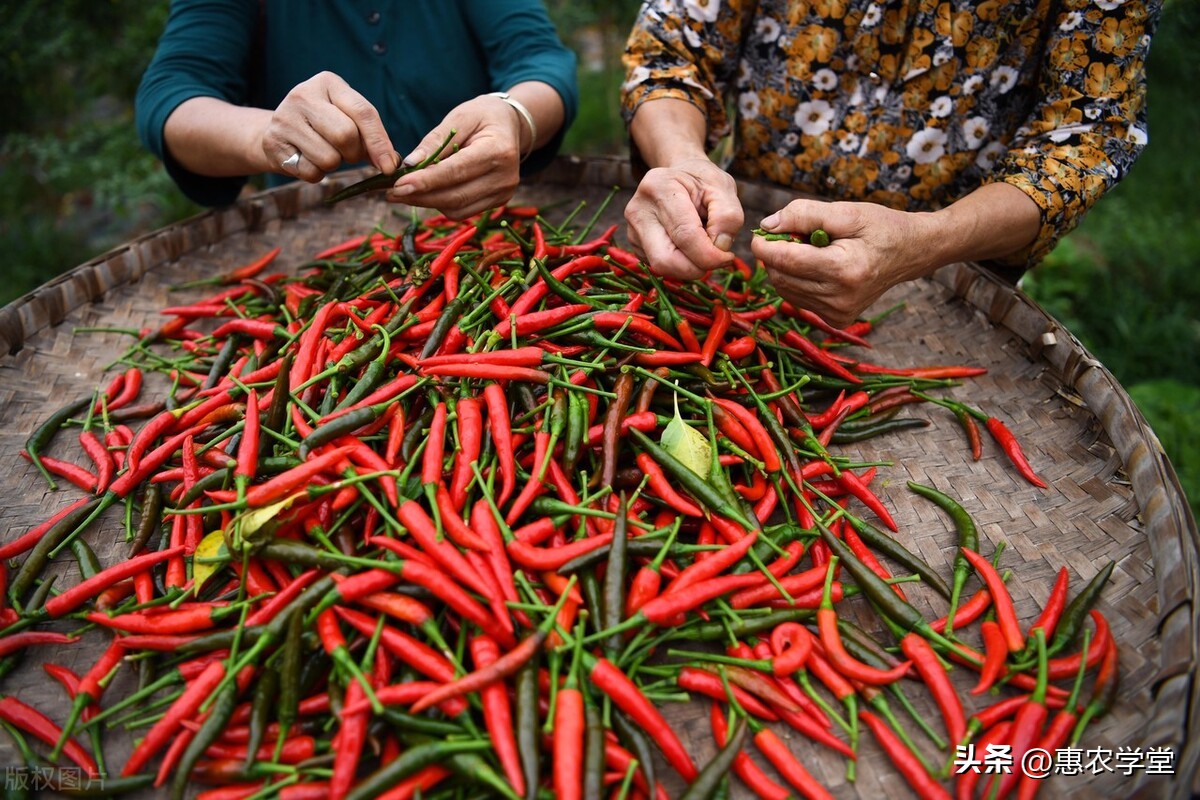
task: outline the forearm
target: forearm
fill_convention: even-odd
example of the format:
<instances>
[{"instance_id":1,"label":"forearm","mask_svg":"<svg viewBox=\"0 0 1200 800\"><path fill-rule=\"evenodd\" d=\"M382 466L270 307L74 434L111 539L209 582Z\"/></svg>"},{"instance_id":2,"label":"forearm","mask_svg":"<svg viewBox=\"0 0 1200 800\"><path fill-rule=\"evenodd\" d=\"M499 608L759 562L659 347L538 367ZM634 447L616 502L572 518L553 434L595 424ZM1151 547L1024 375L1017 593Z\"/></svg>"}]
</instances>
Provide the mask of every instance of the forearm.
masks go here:
<instances>
[{"instance_id":1,"label":"forearm","mask_svg":"<svg viewBox=\"0 0 1200 800\"><path fill-rule=\"evenodd\" d=\"M705 142L707 121L702 111L688 101L670 98L662 98L648 101L638 107L629 125L630 134L634 143L647 165L651 168L671 166L690 159L707 157Z\"/></svg>"},{"instance_id":2,"label":"forearm","mask_svg":"<svg viewBox=\"0 0 1200 800\"><path fill-rule=\"evenodd\" d=\"M998 182L984 185L947 207L927 215L925 230L916 245L917 250L926 253L924 275L948 263L1006 258L1027 249L1036 239L1041 229L1041 214L1038 206L1023 190L1006 183Z\"/></svg>"},{"instance_id":3,"label":"forearm","mask_svg":"<svg viewBox=\"0 0 1200 800\"><path fill-rule=\"evenodd\" d=\"M564 124L565 110L563 102L557 91L549 84L538 81L525 81L515 85L508 90L508 94L524 106L530 113L536 128L536 138L531 145L529 136L533 133L527 129L527 122L521 119L521 153L530 153L550 143Z\"/></svg>"},{"instance_id":4,"label":"forearm","mask_svg":"<svg viewBox=\"0 0 1200 800\"><path fill-rule=\"evenodd\" d=\"M252 175L275 170L277 166L268 162L262 146L263 134L271 118L271 111L237 106L212 97L196 97L182 103L169 116L164 127L165 146L175 161L190 172L211 177L228 177Z\"/></svg>"}]
</instances>

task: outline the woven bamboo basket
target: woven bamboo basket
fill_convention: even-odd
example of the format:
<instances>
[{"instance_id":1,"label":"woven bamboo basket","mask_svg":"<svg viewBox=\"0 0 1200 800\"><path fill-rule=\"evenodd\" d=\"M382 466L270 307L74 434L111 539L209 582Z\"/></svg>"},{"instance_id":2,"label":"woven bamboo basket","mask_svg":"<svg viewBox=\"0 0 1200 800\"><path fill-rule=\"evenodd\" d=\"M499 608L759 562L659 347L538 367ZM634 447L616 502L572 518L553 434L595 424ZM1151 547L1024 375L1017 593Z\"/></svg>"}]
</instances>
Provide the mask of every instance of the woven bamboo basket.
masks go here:
<instances>
[{"instance_id":1,"label":"woven bamboo basket","mask_svg":"<svg viewBox=\"0 0 1200 800\"><path fill-rule=\"evenodd\" d=\"M1117 381L1071 334L1024 295L973 264L954 264L927 279L896 288L879 300L879 310L905 301L873 336L872 361L897 366L964 362L987 367L988 373L953 389L953 397L1007 419L1050 489L1041 491L1023 482L993 447L973 462L956 423L943 408L914 406L932 425L849 447L861 459L882 461L880 495L892 510L909 546L947 574L954 551L954 528L939 510L906 490L907 479L932 485L959 498L979 525L984 552L1004 541L1003 566L1012 570L1011 591L1023 621L1035 617L1060 567L1068 567L1074 593L1110 559L1117 564L1100 604L1121 647L1121 690L1117 708L1089 729L1082 747L1113 755L1112 768L1052 776L1043 797L1189 797L1197 783L1200 743L1195 736L1200 699L1197 677L1200 558L1196 525L1173 470L1152 431ZM367 196L326 209L322 199L362 175L347 173L318 185L296 184L271 190L136 239L51 281L0 311L0 541L10 540L79 496L69 490L52 491L19 453L28 434L55 409L108 380L105 369L129 344L127 335L77 331L81 328L141 328L158 322L157 309L200 296L171 290L172 285L237 266L279 244L284 250L275 265L286 270L329 244L379 225L396 232L409 211ZM570 208L585 200L584 220L617 188L598 224L617 222L634 181L626 161L603 158L562 158L520 190L516 201ZM1 687L61 721L68 707L61 690L41 670L41 658L84 671L96 659L103 637L31 653ZM856 782L846 782L843 761L830 759L805 741L793 740L794 749L837 797L911 797L873 743L864 739ZM669 713L701 761L714 751L705 707L681 704ZM788 195L777 188L744 183L740 189L749 222L787 203ZM89 538L105 565L123 553L119 520L110 520ZM1132 768L1119 768L1116 752L1142 752L1165 747L1173 758L1161 775L1131 757ZM120 764L132 744L116 732L105 748L111 764ZM914 591L913 600L932 618L945 613L936 598ZM0 767L21 763L8 738L0 735ZM108 692L115 698L134 685L124 671ZM75 578L69 555L58 568Z\"/></svg>"}]
</instances>

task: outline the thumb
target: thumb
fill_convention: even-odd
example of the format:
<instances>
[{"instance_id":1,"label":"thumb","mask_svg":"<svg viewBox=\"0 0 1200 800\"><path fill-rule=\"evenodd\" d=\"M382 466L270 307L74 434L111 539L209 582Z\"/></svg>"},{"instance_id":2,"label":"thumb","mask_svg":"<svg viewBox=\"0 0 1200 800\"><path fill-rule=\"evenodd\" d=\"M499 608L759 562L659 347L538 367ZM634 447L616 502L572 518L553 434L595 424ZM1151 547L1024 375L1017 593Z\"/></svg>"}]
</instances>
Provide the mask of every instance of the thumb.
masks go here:
<instances>
[{"instance_id":1,"label":"thumb","mask_svg":"<svg viewBox=\"0 0 1200 800\"><path fill-rule=\"evenodd\" d=\"M416 166L431 156L446 143L448 138L457 132L454 127L443 122L427 134L402 161L402 166L409 168ZM454 152L453 145L449 145L441 151L439 158L444 158Z\"/></svg>"},{"instance_id":2,"label":"thumb","mask_svg":"<svg viewBox=\"0 0 1200 800\"><path fill-rule=\"evenodd\" d=\"M822 201L802 199L793 201L783 208L760 221L760 227L769 232L776 233L802 234L806 235L819 228L829 229L833 222L830 203Z\"/></svg>"}]
</instances>

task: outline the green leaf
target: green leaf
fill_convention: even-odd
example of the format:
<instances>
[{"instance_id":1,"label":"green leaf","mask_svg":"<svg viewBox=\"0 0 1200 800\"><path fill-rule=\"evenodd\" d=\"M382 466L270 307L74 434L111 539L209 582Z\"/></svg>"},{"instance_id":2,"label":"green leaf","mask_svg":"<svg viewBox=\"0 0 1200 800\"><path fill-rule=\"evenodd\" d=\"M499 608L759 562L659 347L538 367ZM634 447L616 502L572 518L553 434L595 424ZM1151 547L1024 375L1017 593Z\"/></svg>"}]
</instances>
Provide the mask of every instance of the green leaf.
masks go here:
<instances>
[{"instance_id":1,"label":"green leaf","mask_svg":"<svg viewBox=\"0 0 1200 800\"><path fill-rule=\"evenodd\" d=\"M660 441L664 449L702 479L707 480L710 473L712 458L712 450L706 437L683 420L679 409L678 396L676 393L674 405L674 417L663 430Z\"/></svg>"}]
</instances>

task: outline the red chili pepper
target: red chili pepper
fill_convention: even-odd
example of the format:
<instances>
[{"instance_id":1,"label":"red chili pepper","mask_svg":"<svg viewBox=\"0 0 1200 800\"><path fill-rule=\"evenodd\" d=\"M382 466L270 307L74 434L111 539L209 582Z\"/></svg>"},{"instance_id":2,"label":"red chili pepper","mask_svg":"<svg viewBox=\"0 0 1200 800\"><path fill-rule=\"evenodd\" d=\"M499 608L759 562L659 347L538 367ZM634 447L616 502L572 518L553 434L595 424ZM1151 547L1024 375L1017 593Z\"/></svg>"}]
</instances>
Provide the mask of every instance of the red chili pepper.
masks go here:
<instances>
[{"instance_id":1,"label":"red chili pepper","mask_svg":"<svg viewBox=\"0 0 1200 800\"><path fill-rule=\"evenodd\" d=\"M743 751L738 754L733 763L732 769L736 776L762 800L786 800L792 796L788 790L774 781ZM715 703L711 707L711 723L715 742L718 748L724 748L728 734L728 726L719 704Z\"/></svg>"},{"instance_id":2,"label":"red chili pepper","mask_svg":"<svg viewBox=\"0 0 1200 800\"><path fill-rule=\"evenodd\" d=\"M744 557L757 540L757 531L752 531L731 544L718 551L711 551L705 559L696 561L678 574L668 585L663 594L665 596L713 578L734 565Z\"/></svg>"},{"instance_id":3,"label":"red chili pepper","mask_svg":"<svg viewBox=\"0 0 1200 800\"><path fill-rule=\"evenodd\" d=\"M585 652L584 656L585 662L591 661L588 671L591 682L648 734L662 752L669 764L689 783L696 779L698 770L688 751L659 710L620 669L603 658L593 658Z\"/></svg>"},{"instance_id":4,"label":"red chili pepper","mask_svg":"<svg viewBox=\"0 0 1200 800\"><path fill-rule=\"evenodd\" d=\"M439 535L433 521L421 505L412 500L405 500L397 509L397 518L425 553L441 566L456 580L484 596L488 594L486 585L470 566L462 555L454 546ZM383 543L378 538L373 541Z\"/></svg>"},{"instance_id":5,"label":"red chili pepper","mask_svg":"<svg viewBox=\"0 0 1200 800\"><path fill-rule=\"evenodd\" d=\"M34 547L48 531L61 521L73 513L87 505L95 502L94 498L86 497L80 499L57 512L40 524L35 526L22 535L0 547L0 561L5 561L21 554Z\"/></svg>"},{"instance_id":6,"label":"red chili pepper","mask_svg":"<svg viewBox=\"0 0 1200 800\"><path fill-rule=\"evenodd\" d=\"M697 693L718 701L724 701L727 697L725 685L720 676L697 667L683 667L676 677L676 684L686 691ZM749 691L737 686L729 686L737 701L747 713L768 721L778 721L779 717L771 707Z\"/></svg>"},{"instance_id":7,"label":"red chili pepper","mask_svg":"<svg viewBox=\"0 0 1200 800\"><path fill-rule=\"evenodd\" d=\"M990 562L981 555L967 548L959 548L964 556L971 564L983 580L992 598L997 620L1010 652L1016 653L1023 649L1025 641L1018 622L1013 602L1003 579Z\"/></svg>"},{"instance_id":8,"label":"red chili pepper","mask_svg":"<svg viewBox=\"0 0 1200 800\"><path fill-rule=\"evenodd\" d=\"M1099 611L1092 609L1090 614L1096 627L1096 632L1086 653L1077 653L1073 655L1049 660L1047 668L1050 680L1058 680L1075 674L1080 667L1081 662L1085 662L1090 669L1101 661L1112 639L1110 629L1106 620Z\"/></svg>"},{"instance_id":9,"label":"red chili pepper","mask_svg":"<svg viewBox=\"0 0 1200 800\"><path fill-rule=\"evenodd\" d=\"M862 379L833 359L828 352L821 348L810 339L794 330L787 330L781 338L782 343L799 350L804 358L814 364L853 384L857 385L862 383Z\"/></svg>"},{"instance_id":10,"label":"red chili pepper","mask_svg":"<svg viewBox=\"0 0 1200 800\"><path fill-rule=\"evenodd\" d=\"M965 627L983 615L991 605L991 596L985 587L975 593L967 602L959 606L954 616L954 629ZM938 633L943 633L946 627L947 619L944 617L931 623L931 628Z\"/></svg>"},{"instance_id":11,"label":"red chili pepper","mask_svg":"<svg viewBox=\"0 0 1200 800\"><path fill-rule=\"evenodd\" d=\"M927 800L950 799L950 795L928 772L922 763L884 721L868 711L861 710L858 717L865 723L890 759L920 798Z\"/></svg>"},{"instance_id":12,"label":"red chili pepper","mask_svg":"<svg viewBox=\"0 0 1200 800\"><path fill-rule=\"evenodd\" d=\"M844 469L835 479L844 490L857 498L879 517L890 530L898 532L898 526L888 510L879 499L866 485L861 478L849 469Z\"/></svg>"},{"instance_id":13,"label":"red chili pepper","mask_svg":"<svg viewBox=\"0 0 1200 800\"><path fill-rule=\"evenodd\" d=\"M98 481L97 476L85 468L70 462L47 455L40 455L39 459L47 471L66 480L85 492L92 494L97 492ZM33 462L27 451L22 450L20 455Z\"/></svg>"},{"instance_id":14,"label":"red chili pepper","mask_svg":"<svg viewBox=\"0 0 1200 800\"><path fill-rule=\"evenodd\" d=\"M838 529L843 540L854 554L861 561L875 574L885 580L889 580L893 577L875 555L873 550L865 544L852 525L844 524L844 517L839 522ZM893 582L890 586L900 599L907 601L907 597L899 584Z\"/></svg>"},{"instance_id":15,"label":"red chili pepper","mask_svg":"<svg viewBox=\"0 0 1200 800\"><path fill-rule=\"evenodd\" d=\"M482 687L510 676L527 663L544 643L555 617L549 617L542 626L506 653L495 660L467 675L447 682L442 686L424 696L411 707L411 713L416 714L435 705L471 693L479 691Z\"/></svg>"},{"instance_id":16,"label":"red chili pepper","mask_svg":"<svg viewBox=\"0 0 1200 800\"><path fill-rule=\"evenodd\" d=\"M234 471L235 478L241 478L247 481L252 481L257 473L258 457L260 446L260 439L261 421L259 413L258 396L256 390L251 389L248 394L245 409L245 423L237 453L237 465Z\"/></svg>"},{"instance_id":17,"label":"red chili pepper","mask_svg":"<svg viewBox=\"0 0 1200 800\"><path fill-rule=\"evenodd\" d=\"M458 435L459 439L450 480L449 495L454 507L460 510L465 503L467 487L473 478L472 466L477 462L482 448L483 422L479 401L469 397L459 398L456 407L458 419Z\"/></svg>"},{"instance_id":18,"label":"red chili pepper","mask_svg":"<svg viewBox=\"0 0 1200 800\"><path fill-rule=\"evenodd\" d=\"M270 505L283 499L295 490L308 485L310 480L323 473L331 470L347 458L354 449L354 446L340 446L321 454L314 456L307 461L270 479L266 482L255 486L246 492L247 507L256 508Z\"/></svg>"},{"instance_id":19,"label":"red chili pepper","mask_svg":"<svg viewBox=\"0 0 1200 800\"><path fill-rule=\"evenodd\" d=\"M485 723L498 759L511 786L516 793L523 796L525 792L525 782L512 717L512 712L507 688L501 681L484 686L480 691ZM484 634L472 638L470 645L473 660L477 669L483 669L496 662L500 657L500 650L495 640Z\"/></svg>"},{"instance_id":20,"label":"red chili pepper","mask_svg":"<svg viewBox=\"0 0 1200 800\"><path fill-rule=\"evenodd\" d=\"M602 534L571 542L558 547L546 548L537 547L515 539L507 543L506 547L509 557L520 566L537 571L555 571L573 559L609 545L612 539L612 534Z\"/></svg>"},{"instance_id":21,"label":"red chili pepper","mask_svg":"<svg viewBox=\"0 0 1200 800\"><path fill-rule=\"evenodd\" d=\"M926 379L953 379L979 376L987 373L987 369L982 367L959 366L955 365L914 367L910 368L893 368L862 362L854 362L854 369L861 373L892 375Z\"/></svg>"},{"instance_id":22,"label":"red chili pepper","mask_svg":"<svg viewBox=\"0 0 1200 800\"><path fill-rule=\"evenodd\" d=\"M137 774L154 755L166 745L182 726L183 721L193 717L201 705L215 689L225 676L225 667L222 661L213 661L192 682L167 710L166 714L157 721L133 751L123 767L121 775L126 776Z\"/></svg>"},{"instance_id":23,"label":"red chili pepper","mask_svg":"<svg viewBox=\"0 0 1200 800\"><path fill-rule=\"evenodd\" d=\"M1040 615L1031 625L1026 635L1027 640L1031 641L1035 631L1039 629L1043 630L1048 641L1052 638L1067 603L1069 588L1069 574L1066 567L1061 567L1059 571L1046 603Z\"/></svg>"},{"instance_id":24,"label":"red chili pepper","mask_svg":"<svg viewBox=\"0 0 1200 800\"><path fill-rule=\"evenodd\" d=\"M329 797L333 800L341 800L351 788L357 772L361 755L366 740L370 714L369 710L355 713L349 713L343 710L340 721L340 726L334 737L333 746L334 760L329 785ZM352 680L346 685L345 700L346 706L353 706L356 701L365 697L364 689L357 680Z\"/></svg>"},{"instance_id":25,"label":"red chili pepper","mask_svg":"<svg viewBox=\"0 0 1200 800\"><path fill-rule=\"evenodd\" d=\"M44 631L23 631L0 637L0 658L23 651L26 647L49 644L70 644L78 641L63 633Z\"/></svg>"},{"instance_id":26,"label":"red chili pepper","mask_svg":"<svg viewBox=\"0 0 1200 800\"><path fill-rule=\"evenodd\" d=\"M1048 488L1046 483L1037 475L1028 461L1018 441L1015 436L1002 421L994 417L988 417L985 426L1019 472L1028 482L1040 488Z\"/></svg>"},{"instance_id":27,"label":"red chili pepper","mask_svg":"<svg viewBox=\"0 0 1200 800\"><path fill-rule=\"evenodd\" d=\"M1013 764L1023 764L1025 755L1041 736L1048 713L1046 702L1046 693L1048 678L1044 635L1039 633L1036 638L1038 653L1038 674L1036 687L1029 698L1018 710L1013 719L1009 740ZM1003 798L1015 788L1020 774L1019 769L1000 776L996 797Z\"/></svg>"},{"instance_id":28,"label":"red chili pepper","mask_svg":"<svg viewBox=\"0 0 1200 800\"><path fill-rule=\"evenodd\" d=\"M794 755L792 751L770 728L763 727L754 736L755 744L770 763L787 782L809 800L832 800L833 796L825 789Z\"/></svg>"},{"instance_id":29,"label":"red chili pepper","mask_svg":"<svg viewBox=\"0 0 1200 800\"><path fill-rule=\"evenodd\" d=\"M56 724L41 712L29 706L12 696L0 697L0 719L52 746L58 742L62 733ZM90 777L99 777L99 771L95 761L75 740L68 739L62 751Z\"/></svg>"},{"instance_id":30,"label":"red chili pepper","mask_svg":"<svg viewBox=\"0 0 1200 800\"><path fill-rule=\"evenodd\" d=\"M791 607L802 608L816 608L821 599L821 587L824 581L825 567L819 566L798 574L783 576L777 581L793 600ZM773 582L735 592L727 600L734 609L746 609L776 600L782 600L783 596ZM831 599L835 602L840 600L843 590L839 582L835 582L831 587Z\"/></svg>"},{"instance_id":31,"label":"red chili pepper","mask_svg":"<svg viewBox=\"0 0 1200 800\"><path fill-rule=\"evenodd\" d=\"M713 321L704 340L701 352L701 363L706 367L711 365L712 360L718 350L724 343L724 338L732 319L731 311L723 304L718 302L713 305Z\"/></svg>"},{"instance_id":32,"label":"red chili pepper","mask_svg":"<svg viewBox=\"0 0 1200 800\"><path fill-rule=\"evenodd\" d=\"M845 328L837 328L831 325L818 315L806 309L799 308L788 301L783 301L779 307L779 312L796 319L827 334L833 339L849 344L870 348L870 343L858 335L858 328L852 326Z\"/></svg>"},{"instance_id":33,"label":"red chili pepper","mask_svg":"<svg viewBox=\"0 0 1200 800\"><path fill-rule=\"evenodd\" d=\"M949 740L956 743L964 739L967 727L964 710L956 689L950 680L937 655L926 639L915 633L907 633L900 642L902 652L911 661L933 696L943 716Z\"/></svg>"},{"instance_id":34,"label":"red chili pepper","mask_svg":"<svg viewBox=\"0 0 1200 800\"><path fill-rule=\"evenodd\" d=\"M971 694L977 695L986 692L1004 672L1005 664L1009 652L1006 639L998 624L991 620L985 620L981 626L984 647L985 657L976 686L971 690Z\"/></svg>"},{"instance_id":35,"label":"red chili pepper","mask_svg":"<svg viewBox=\"0 0 1200 800\"><path fill-rule=\"evenodd\" d=\"M182 553L183 548L170 548L165 550L146 553L114 565L79 583L47 601L44 608L46 614L52 618L56 618L71 612L106 588L152 566Z\"/></svg>"},{"instance_id":36,"label":"red chili pepper","mask_svg":"<svg viewBox=\"0 0 1200 800\"><path fill-rule=\"evenodd\" d=\"M837 625L837 612L823 600L816 614L821 641L830 664L842 675L852 680L874 686L886 685L902 678L909 671L910 665L907 661L889 670L877 669L857 660L847 652L841 640Z\"/></svg>"},{"instance_id":37,"label":"red chili pepper","mask_svg":"<svg viewBox=\"0 0 1200 800\"><path fill-rule=\"evenodd\" d=\"M555 702L553 750L552 784L555 796L564 800L583 800L583 763L585 736L586 732L583 694L578 688L567 686L558 690Z\"/></svg>"},{"instance_id":38,"label":"red chili pepper","mask_svg":"<svg viewBox=\"0 0 1200 800\"><path fill-rule=\"evenodd\" d=\"M102 441L91 431L82 431L79 435L80 444L94 464L96 471L96 484L94 494L102 494L108 487L112 480L116 466L112 455Z\"/></svg>"}]
</instances>

